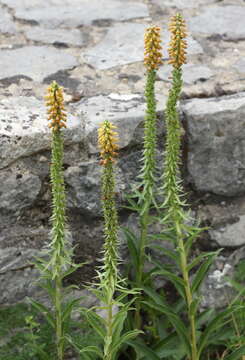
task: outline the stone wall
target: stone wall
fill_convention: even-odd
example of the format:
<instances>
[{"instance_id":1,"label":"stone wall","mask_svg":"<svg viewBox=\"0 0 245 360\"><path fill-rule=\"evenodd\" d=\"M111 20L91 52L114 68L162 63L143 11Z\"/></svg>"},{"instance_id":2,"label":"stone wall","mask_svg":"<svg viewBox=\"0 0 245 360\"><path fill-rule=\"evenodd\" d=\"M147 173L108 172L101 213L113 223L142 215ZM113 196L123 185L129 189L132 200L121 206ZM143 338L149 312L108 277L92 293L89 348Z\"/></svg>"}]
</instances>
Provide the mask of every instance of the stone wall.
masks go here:
<instances>
[{"instance_id":1,"label":"stone wall","mask_svg":"<svg viewBox=\"0 0 245 360\"><path fill-rule=\"evenodd\" d=\"M47 126L46 113L43 97L50 81L55 80L65 87L65 97L68 114L68 126L65 132L65 175L70 233L72 242L76 245L76 260L89 262L74 280L79 283L90 279L101 248L100 168L98 164L97 133L98 124L105 119L112 120L118 127L120 138L120 156L118 162L118 205L122 223L126 223L129 214L123 208L123 195L137 176L142 142L144 110L144 67L142 62L144 30L151 21L163 27L164 64L158 75L156 87L158 103L159 166L164 142L163 114L169 86L170 67L167 63L167 44L169 36L166 30L170 15L180 10L186 19L189 31L188 44L188 64L184 66L184 87L179 107L185 131L183 150L183 172L194 214L210 227L199 241L198 247L205 250L221 247L225 249L217 262L218 272L226 271L228 263L233 270L239 260L244 257L245 233L245 115L245 30L243 23L245 8L243 1L188 0L81 0L62 0L51 0L43 2L36 0L0 0L0 182L0 303L5 304L23 300L26 295L33 295L37 291L33 281L38 275L31 263L33 257L49 242L50 194L49 173L50 151L50 133ZM219 287L205 300L210 304L214 303ZM210 278L206 286L211 289Z\"/></svg>"}]
</instances>

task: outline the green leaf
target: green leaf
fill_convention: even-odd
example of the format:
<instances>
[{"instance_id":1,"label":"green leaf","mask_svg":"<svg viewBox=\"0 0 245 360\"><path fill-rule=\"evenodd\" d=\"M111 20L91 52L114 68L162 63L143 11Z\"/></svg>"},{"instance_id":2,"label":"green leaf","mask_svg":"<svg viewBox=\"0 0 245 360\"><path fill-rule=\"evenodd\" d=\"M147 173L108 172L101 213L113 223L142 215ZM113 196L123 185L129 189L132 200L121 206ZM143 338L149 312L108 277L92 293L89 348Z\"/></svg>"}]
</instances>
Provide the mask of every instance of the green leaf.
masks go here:
<instances>
[{"instance_id":1,"label":"green leaf","mask_svg":"<svg viewBox=\"0 0 245 360\"><path fill-rule=\"evenodd\" d=\"M175 250L170 250L163 247L159 245L150 244L149 247L157 250L161 252L165 255L170 258L177 264L179 263L179 259L178 255Z\"/></svg>"},{"instance_id":2,"label":"green leaf","mask_svg":"<svg viewBox=\"0 0 245 360\"><path fill-rule=\"evenodd\" d=\"M104 339L106 335L105 326L105 322L103 318L102 318L93 311L89 310L88 310L86 314L87 318L87 319L89 323L102 339Z\"/></svg>"},{"instance_id":3,"label":"green leaf","mask_svg":"<svg viewBox=\"0 0 245 360\"><path fill-rule=\"evenodd\" d=\"M131 231L124 229L124 233L125 233L127 239L127 243L130 254L133 264L136 270L138 268L138 264L139 260L138 255L137 243L136 239L137 240L135 236Z\"/></svg>"},{"instance_id":4,"label":"green leaf","mask_svg":"<svg viewBox=\"0 0 245 360\"><path fill-rule=\"evenodd\" d=\"M199 288L202 283L204 278L208 271L211 264L212 264L213 260L216 255L216 253L211 253L213 254L208 256L208 257L199 268L196 273L194 279L192 283L191 289L192 293L195 293Z\"/></svg>"},{"instance_id":5,"label":"green leaf","mask_svg":"<svg viewBox=\"0 0 245 360\"><path fill-rule=\"evenodd\" d=\"M152 287L143 286L142 288L147 295L157 304L161 305L166 306L166 304L162 296L157 293Z\"/></svg>"},{"instance_id":6,"label":"green leaf","mask_svg":"<svg viewBox=\"0 0 245 360\"><path fill-rule=\"evenodd\" d=\"M188 272L194 267L199 264L202 260L210 256L214 256L213 257L217 256L217 252L218 251L214 252L203 253L198 256L189 264L188 263L187 270Z\"/></svg>"},{"instance_id":7,"label":"green leaf","mask_svg":"<svg viewBox=\"0 0 245 360\"><path fill-rule=\"evenodd\" d=\"M29 300L34 308L38 310L38 311L44 315L50 325L54 328L55 328L55 322L54 318L52 314L48 308L42 304L34 300L29 298Z\"/></svg>"},{"instance_id":8,"label":"green leaf","mask_svg":"<svg viewBox=\"0 0 245 360\"><path fill-rule=\"evenodd\" d=\"M80 354L88 352L89 353L93 353L100 357L102 360L103 358L103 354L102 352L98 347L94 346L88 346L82 349L79 350Z\"/></svg>"},{"instance_id":9,"label":"green leaf","mask_svg":"<svg viewBox=\"0 0 245 360\"><path fill-rule=\"evenodd\" d=\"M133 341L127 341L128 344L135 349L138 354L145 355L147 360L161 360L155 352L148 347L142 342L135 340Z\"/></svg>"},{"instance_id":10,"label":"green leaf","mask_svg":"<svg viewBox=\"0 0 245 360\"><path fill-rule=\"evenodd\" d=\"M63 309L62 318L63 321L67 321L65 320L70 317L71 313L75 307L77 307L80 302L84 297L79 297L81 298L74 299L67 303L65 305Z\"/></svg>"},{"instance_id":11,"label":"green leaf","mask_svg":"<svg viewBox=\"0 0 245 360\"><path fill-rule=\"evenodd\" d=\"M115 356L117 352L124 343L129 343L127 342L134 338L138 336L138 335L143 332L138 330L132 330L134 331L129 331L124 334L119 338L117 342L113 342L114 346L113 344L111 351L113 356L114 355Z\"/></svg>"},{"instance_id":12,"label":"green leaf","mask_svg":"<svg viewBox=\"0 0 245 360\"><path fill-rule=\"evenodd\" d=\"M175 314L169 306L165 306L157 304L154 304L148 301L148 302L145 301L141 303L143 303L160 312L161 312L167 316L181 339L182 339L188 354L189 355L191 354L191 350L190 343L188 335L188 329L187 329L179 316Z\"/></svg>"},{"instance_id":13,"label":"green leaf","mask_svg":"<svg viewBox=\"0 0 245 360\"><path fill-rule=\"evenodd\" d=\"M184 300L185 298L185 287L184 280L178 276L173 273L170 272L166 270L155 271L155 275L161 275L165 277L174 285L178 292L182 297Z\"/></svg>"},{"instance_id":14,"label":"green leaf","mask_svg":"<svg viewBox=\"0 0 245 360\"><path fill-rule=\"evenodd\" d=\"M229 355L224 358L224 360L241 360L241 356L245 355L245 345L243 345Z\"/></svg>"},{"instance_id":15,"label":"green leaf","mask_svg":"<svg viewBox=\"0 0 245 360\"><path fill-rule=\"evenodd\" d=\"M203 350L208 344L209 338L211 334L215 331L221 326L222 326L223 321L234 312L237 310L237 307L232 307L221 312L213 318L204 331L200 337L200 340L198 346L198 353L199 357L200 357ZM230 321L233 319L231 318L228 320Z\"/></svg>"}]
</instances>

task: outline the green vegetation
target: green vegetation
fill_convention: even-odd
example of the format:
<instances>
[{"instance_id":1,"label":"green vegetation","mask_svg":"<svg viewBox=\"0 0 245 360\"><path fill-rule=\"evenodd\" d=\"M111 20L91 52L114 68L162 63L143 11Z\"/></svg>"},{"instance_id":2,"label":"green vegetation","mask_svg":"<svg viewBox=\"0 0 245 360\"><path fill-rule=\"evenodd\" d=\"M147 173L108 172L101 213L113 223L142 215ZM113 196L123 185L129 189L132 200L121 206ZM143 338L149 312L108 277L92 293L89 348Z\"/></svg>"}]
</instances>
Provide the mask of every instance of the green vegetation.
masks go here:
<instances>
[{"instance_id":1,"label":"green vegetation","mask_svg":"<svg viewBox=\"0 0 245 360\"><path fill-rule=\"evenodd\" d=\"M129 228L125 229L130 259L128 269L121 270L118 243L119 222L115 194L116 188L115 165L118 149L116 128L106 119L99 129L99 143L102 169L101 184L101 199L104 221L104 240L102 266L97 269L97 279L87 288L97 297L98 305L88 309L82 308L77 300L72 299L70 290L73 286L64 287L63 280L80 266L72 263L72 250L67 240L67 226L65 206L65 189L63 171L63 138L62 131L66 126L66 115L64 111L62 88L54 82L48 89L47 103L52 137L51 183L52 187L52 228L50 245L42 259L38 259L36 264L40 271L40 284L49 296L51 306L47 307L42 304L32 300L32 308L23 305L2 309L0 319L2 343L0 350L0 360L48 360L65 360L67 351L72 349L81 360L204 360L208 359L227 360L245 360L245 327L244 286L239 282L244 280L244 263L238 268L237 275L231 282L236 294L225 309L216 313L213 309L204 310L200 307L201 299L199 290L218 251L205 253L193 258L192 247L203 229L190 218L181 179L181 126L177 106L182 90L182 66L186 61L186 26L181 14L176 14L171 20L169 28L171 35L169 50L169 62L172 66L172 81L168 97L165 114L166 137L164 147L164 169L161 177L157 179L156 170L157 122L155 89L157 71L161 63L160 28L153 26L146 30L145 41L146 86L145 90L146 108L142 164L137 187L128 197L128 208L134 212L138 220L139 235ZM162 261L147 254L156 249L168 261ZM71 318L74 308L80 311L80 319L77 323ZM161 232L152 234L149 227L156 223ZM172 289L157 285L159 278ZM166 248L163 241L169 241L170 246ZM160 181L162 185L158 191Z\"/></svg>"}]
</instances>

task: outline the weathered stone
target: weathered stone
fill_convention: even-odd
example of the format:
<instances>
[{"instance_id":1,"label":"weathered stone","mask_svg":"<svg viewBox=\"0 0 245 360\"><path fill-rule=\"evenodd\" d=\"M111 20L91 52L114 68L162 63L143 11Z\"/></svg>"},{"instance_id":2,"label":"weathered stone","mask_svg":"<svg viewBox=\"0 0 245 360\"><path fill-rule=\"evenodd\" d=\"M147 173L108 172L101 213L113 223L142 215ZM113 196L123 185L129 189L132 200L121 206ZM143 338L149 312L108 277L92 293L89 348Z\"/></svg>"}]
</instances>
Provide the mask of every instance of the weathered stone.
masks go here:
<instances>
[{"instance_id":1,"label":"weathered stone","mask_svg":"<svg viewBox=\"0 0 245 360\"><path fill-rule=\"evenodd\" d=\"M85 44L84 34L80 31L76 29L69 30L61 29L49 29L37 27L32 27L31 29L27 30L25 34L28 39L35 41L41 42L47 44L62 45L66 45L81 46Z\"/></svg>"},{"instance_id":2,"label":"weathered stone","mask_svg":"<svg viewBox=\"0 0 245 360\"><path fill-rule=\"evenodd\" d=\"M16 76L25 76L33 80L38 81L43 81L47 77L61 70L67 70L72 68L78 65L78 63L74 56L68 53L63 50L59 50L51 47L43 46L27 46L18 49L10 50L0 50L1 65L0 70L0 79L4 79L9 78Z\"/></svg>"},{"instance_id":3,"label":"weathered stone","mask_svg":"<svg viewBox=\"0 0 245 360\"><path fill-rule=\"evenodd\" d=\"M41 188L41 182L39 178L31 174L24 174L19 178L16 177L16 174L12 174L8 172L1 172L0 175L1 190L0 193L0 213L5 212L12 212L18 214L22 210L27 207L31 206L35 200Z\"/></svg>"},{"instance_id":4,"label":"weathered stone","mask_svg":"<svg viewBox=\"0 0 245 360\"><path fill-rule=\"evenodd\" d=\"M33 249L22 250L16 247L10 247L5 249L0 249L0 290L1 288L0 297L0 304L5 304L16 303L23 300L27 296L32 295L35 290L36 286L34 282L35 278L37 277L37 272L31 264L35 255L38 253ZM32 279L33 281L29 281Z\"/></svg>"},{"instance_id":5,"label":"weathered stone","mask_svg":"<svg viewBox=\"0 0 245 360\"><path fill-rule=\"evenodd\" d=\"M0 7L0 33L5 34L5 33L12 34L16 32L16 26L11 17L5 10Z\"/></svg>"},{"instance_id":6,"label":"weathered stone","mask_svg":"<svg viewBox=\"0 0 245 360\"><path fill-rule=\"evenodd\" d=\"M124 23L122 24L117 24L110 28L109 29L103 40L96 45L92 48L87 50L83 56L86 62L90 64L99 69L106 69L131 63L133 62L142 61L143 57L144 49L143 41L144 31L146 26L142 24L128 23Z\"/></svg>"},{"instance_id":7,"label":"weathered stone","mask_svg":"<svg viewBox=\"0 0 245 360\"><path fill-rule=\"evenodd\" d=\"M196 83L198 81L205 81L211 78L214 74L212 70L208 67L203 65L185 64L183 66L183 77L184 83L189 85L190 84ZM169 65L161 67L161 68L158 74L159 78L165 81L171 81L170 77L171 75L172 67Z\"/></svg>"},{"instance_id":8,"label":"weathered stone","mask_svg":"<svg viewBox=\"0 0 245 360\"><path fill-rule=\"evenodd\" d=\"M208 191L219 195L234 196L245 192L245 144L244 140L245 136L245 93L239 93L239 94L217 98L201 99L195 99L185 102L181 107L187 121L189 146L188 153L188 169L191 176L190 180L195 186L198 191Z\"/></svg>"},{"instance_id":9,"label":"weathered stone","mask_svg":"<svg viewBox=\"0 0 245 360\"><path fill-rule=\"evenodd\" d=\"M86 162L82 163L77 166L69 167L65 172L65 180L68 186L67 189L67 206L72 209L77 209L84 213L91 215L97 216L101 216L101 206L100 185L101 169L98 162L91 161L93 162Z\"/></svg>"},{"instance_id":10,"label":"weathered stone","mask_svg":"<svg viewBox=\"0 0 245 360\"><path fill-rule=\"evenodd\" d=\"M238 247L242 245L245 245L245 239L244 235L245 231L245 215L241 215L243 216L240 216L238 221L232 224L227 224L222 226L222 227L214 229L210 229L209 232L211 239L215 241L222 247Z\"/></svg>"},{"instance_id":11,"label":"weathered stone","mask_svg":"<svg viewBox=\"0 0 245 360\"><path fill-rule=\"evenodd\" d=\"M128 23L121 24L117 24L112 27L110 27L104 39L92 48L87 51L82 56L82 62L84 58L86 62L101 70L106 69L139 61L143 61L144 51L144 33L147 26L142 24ZM188 38L188 54L193 55L203 53L203 50L199 43L190 36ZM162 31L163 44L170 42L170 34L166 31ZM165 57L166 53L162 55Z\"/></svg>"},{"instance_id":12,"label":"weathered stone","mask_svg":"<svg viewBox=\"0 0 245 360\"><path fill-rule=\"evenodd\" d=\"M228 40L237 40L245 38L245 30L243 24L243 20L245 16L245 6L212 6L214 7L209 7L203 12L199 15L190 19L189 24L190 31L193 33L202 33L208 36L212 36L219 35Z\"/></svg>"},{"instance_id":13,"label":"weathered stone","mask_svg":"<svg viewBox=\"0 0 245 360\"><path fill-rule=\"evenodd\" d=\"M15 9L15 16L20 19L27 21L34 21L46 27L52 28L61 27L69 27L74 28L83 25L89 25L102 20L109 20L120 21L149 16L148 10L146 5L141 3L115 0L101 0L98 2L87 0L83 0L83 3L76 1L76 4L72 4L67 1L62 2L60 1L52 1L48 3L38 3L34 2L34 4L30 5L24 1L17 2L15 1L4 0L4 2Z\"/></svg>"},{"instance_id":14,"label":"weathered stone","mask_svg":"<svg viewBox=\"0 0 245 360\"><path fill-rule=\"evenodd\" d=\"M33 97L18 97L4 98L0 104L0 144L1 149L0 156L0 168L3 168L10 164L20 157L29 156L43 150L50 148L50 131L47 125L47 119L46 110L44 105L44 101L40 101ZM65 136L65 140L67 144L76 143L81 141L82 134L82 129L80 125L80 120L77 116L68 114L68 124L67 128L64 132Z\"/></svg>"},{"instance_id":15,"label":"weathered stone","mask_svg":"<svg viewBox=\"0 0 245 360\"><path fill-rule=\"evenodd\" d=\"M106 119L110 120L118 127L119 139L119 144L120 148L124 148L130 145L137 144L141 142L143 131L142 127L145 113L145 106L143 97L137 94L129 95L110 94L109 96L102 96L102 95L86 99L82 99L75 107L77 113L80 113L84 124L83 125L89 147L91 153L98 153L97 140L97 130L100 124ZM165 105L165 98L161 96L161 101L158 106L162 110Z\"/></svg>"},{"instance_id":16,"label":"weathered stone","mask_svg":"<svg viewBox=\"0 0 245 360\"><path fill-rule=\"evenodd\" d=\"M235 269L239 262L245 260L245 246L233 252L229 257L220 256L215 260L210 269L201 287L200 292L202 296L201 307L204 308L209 308L220 309L225 307L230 304L236 293L231 285L229 280L233 279L235 273Z\"/></svg>"},{"instance_id":17,"label":"weathered stone","mask_svg":"<svg viewBox=\"0 0 245 360\"><path fill-rule=\"evenodd\" d=\"M188 8L188 9L195 8L200 7L198 6L207 5L216 2L220 0L187 0L189 1L183 0L165 0L164 2L161 0L152 0L153 2L153 4L155 4L161 8L163 10L165 10L170 7L174 7L179 9L183 9Z\"/></svg>"}]
</instances>

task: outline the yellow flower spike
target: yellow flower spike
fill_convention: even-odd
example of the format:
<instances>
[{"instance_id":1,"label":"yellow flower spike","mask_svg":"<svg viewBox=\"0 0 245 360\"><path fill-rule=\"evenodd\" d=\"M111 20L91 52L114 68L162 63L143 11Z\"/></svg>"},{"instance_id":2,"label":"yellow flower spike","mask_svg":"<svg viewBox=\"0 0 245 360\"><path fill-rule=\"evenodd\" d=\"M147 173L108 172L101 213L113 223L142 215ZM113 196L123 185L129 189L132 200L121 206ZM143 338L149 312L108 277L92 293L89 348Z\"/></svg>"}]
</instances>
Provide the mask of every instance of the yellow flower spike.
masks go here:
<instances>
[{"instance_id":1,"label":"yellow flower spike","mask_svg":"<svg viewBox=\"0 0 245 360\"><path fill-rule=\"evenodd\" d=\"M66 120L67 116L64 110L64 105L63 88L58 85L54 80L51 85L48 88L48 95L45 97L46 101L47 110L48 116L48 121L51 121L48 126L54 131L59 131L62 127L66 127Z\"/></svg>"},{"instance_id":2,"label":"yellow flower spike","mask_svg":"<svg viewBox=\"0 0 245 360\"><path fill-rule=\"evenodd\" d=\"M161 28L156 26L152 26L148 28L147 28L145 33L144 40L145 47L144 56L144 63L148 71L153 70L157 70L162 63L162 54L160 50L162 49L161 45L160 32Z\"/></svg>"},{"instance_id":3,"label":"yellow flower spike","mask_svg":"<svg viewBox=\"0 0 245 360\"><path fill-rule=\"evenodd\" d=\"M169 64L172 64L175 68L179 68L184 64L186 63L186 52L187 44L186 40L184 40L187 36L187 31L186 27L185 20L183 19L181 14L177 14L171 18L171 21L169 25L169 30L171 33L171 38L168 51L170 60L169 59Z\"/></svg>"},{"instance_id":4,"label":"yellow flower spike","mask_svg":"<svg viewBox=\"0 0 245 360\"><path fill-rule=\"evenodd\" d=\"M107 120L105 120L101 125L99 129L98 130L98 143L100 150L101 161L100 163L101 165L105 165L109 162L114 162L117 155L118 145L116 144L118 140L118 136L116 131L113 130L117 127L113 125Z\"/></svg>"}]
</instances>

